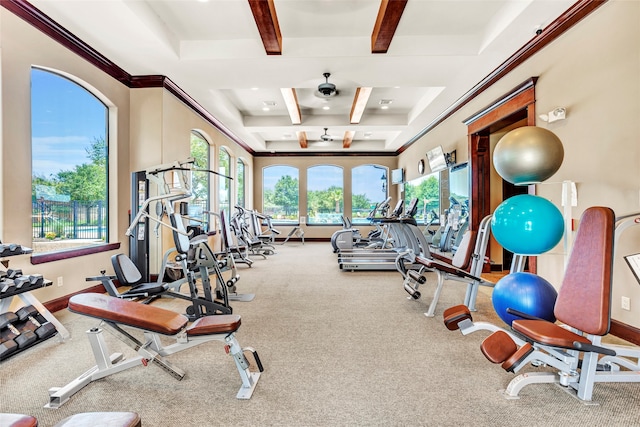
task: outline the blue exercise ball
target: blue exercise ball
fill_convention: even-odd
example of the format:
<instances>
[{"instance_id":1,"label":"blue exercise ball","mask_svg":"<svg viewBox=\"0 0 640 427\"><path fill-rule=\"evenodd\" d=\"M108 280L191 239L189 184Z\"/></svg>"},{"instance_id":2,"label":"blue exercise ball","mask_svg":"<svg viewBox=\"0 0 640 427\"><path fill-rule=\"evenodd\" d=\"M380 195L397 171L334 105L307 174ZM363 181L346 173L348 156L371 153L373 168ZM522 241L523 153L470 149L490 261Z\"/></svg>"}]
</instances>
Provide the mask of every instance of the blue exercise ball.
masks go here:
<instances>
[{"instance_id":1,"label":"blue exercise ball","mask_svg":"<svg viewBox=\"0 0 640 427\"><path fill-rule=\"evenodd\" d=\"M525 185L539 183L549 178L558 171L563 161L564 153L562 142L554 133L546 129L535 126L523 126L506 133L498 142L493 152L493 163L496 170L501 177L507 181L516 185Z\"/></svg>"},{"instance_id":2,"label":"blue exercise ball","mask_svg":"<svg viewBox=\"0 0 640 427\"><path fill-rule=\"evenodd\" d=\"M551 249L561 241L564 231L564 221L560 210L552 203L546 199L539 196L525 194L511 197L501 203L495 210L491 220L491 230L498 243L508 250L516 254L527 255L538 255Z\"/></svg>"},{"instance_id":3,"label":"blue exercise ball","mask_svg":"<svg viewBox=\"0 0 640 427\"><path fill-rule=\"evenodd\" d=\"M496 312L502 320L510 326L512 321L521 318L508 313L506 309L511 308L530 315L553 322L556 320L553 312L555 303L557 296L557 292L553 286L545 279L535 274L524 272L518 272L509 274L498 281L493 288L492 299L493 306Z\"/></svg>"}]
</instances>

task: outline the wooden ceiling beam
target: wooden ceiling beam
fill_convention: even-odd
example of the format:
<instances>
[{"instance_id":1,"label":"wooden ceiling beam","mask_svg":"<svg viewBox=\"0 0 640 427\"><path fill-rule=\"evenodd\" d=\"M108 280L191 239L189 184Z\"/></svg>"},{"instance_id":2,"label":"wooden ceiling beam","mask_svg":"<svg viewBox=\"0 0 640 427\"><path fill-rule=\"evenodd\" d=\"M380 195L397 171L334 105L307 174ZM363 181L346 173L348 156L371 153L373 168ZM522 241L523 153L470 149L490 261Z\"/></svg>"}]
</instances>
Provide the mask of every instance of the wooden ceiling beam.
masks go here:
<instances>
[{"instance_id":1,"label":"wooden ceiling beam","mask_svg":"<svg viewBox=\"0 0 640 427\"><path fill-rule=\"evenodd\" d=\"M353 140L354 135L354 131L345 131L344 137L343 140L343 148L350 148L351 144Z\"/></svg>"},{"instance_id":2,"label":"wooden ceiling beam","mask_svg":"<svg viewBox=\"0 0 640 427\"><path fill-rule=\"evenodd\" d=\"M295 88L281 88L281 92L286 106L292 123L294 125L301 124L301 114L298 102Z\"/></svg>"},{"instance_id":3,"label":"wooden ceiling beam","mask_svg":"<svg viewBox=\"0 0 640 427\"><path fill-rule=\"evenodd\" d=\"M282 38L274 4L274 0L248 0L251 10L259 32L267 55L282 55Z\"/></svg>"},{"instance_id":4,"label":"wooden ceiling beam","mask_svg":"<svg viewBox=\"0 0 640 427\"><path fill-rule=\"evenodd\" d=\"M299 131L297 132L296 132L299 142L301 148L308 148L308 142L306 134L307 133L303 131Z\"/></svg>"},{"instance_id":5,"label":"wooden ceiling beam","mask_svg":"<svg viewBox=\"0 0 640 427\"><path fill-rule=\"evenodd\" d=\"M372 87L357 87L355 95L350 114L350 124L358 124L360 121L365 110L365 108L372 91Z\"/></svg>"},{"instance_id":6,"label":"wooden ceiling beam","mask_svg":"<svg viewBox=\"0 0 640 427\"><path fill-rule=\"evenodd\" d=\"M378 14L371 38L372 49L372 53L387 53L389 47L402 15L405 7L408 0L381 0L381 2Z\"/></svg>"}]
</instances>

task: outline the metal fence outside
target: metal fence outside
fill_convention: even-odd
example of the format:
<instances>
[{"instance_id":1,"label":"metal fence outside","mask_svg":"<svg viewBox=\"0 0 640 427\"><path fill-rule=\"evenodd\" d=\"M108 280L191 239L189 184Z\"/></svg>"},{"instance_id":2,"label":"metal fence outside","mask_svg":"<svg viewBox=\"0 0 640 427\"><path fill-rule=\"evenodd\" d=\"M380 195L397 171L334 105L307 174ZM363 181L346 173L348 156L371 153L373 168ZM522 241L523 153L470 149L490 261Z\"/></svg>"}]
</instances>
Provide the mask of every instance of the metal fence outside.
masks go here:
<instances>
[{"instance_id":1,"label":"metal fence outside","mask_svg":"<svg viewBox=\"0 0 640 427\"><path fill-rule=\"evenodd\" d=\"M104 240L107 235L107 205L105 201L86 202L72 201L55 201L40 199L32 202L32 226L34 239L87 239Z\"/></svg>"}]
</instances>

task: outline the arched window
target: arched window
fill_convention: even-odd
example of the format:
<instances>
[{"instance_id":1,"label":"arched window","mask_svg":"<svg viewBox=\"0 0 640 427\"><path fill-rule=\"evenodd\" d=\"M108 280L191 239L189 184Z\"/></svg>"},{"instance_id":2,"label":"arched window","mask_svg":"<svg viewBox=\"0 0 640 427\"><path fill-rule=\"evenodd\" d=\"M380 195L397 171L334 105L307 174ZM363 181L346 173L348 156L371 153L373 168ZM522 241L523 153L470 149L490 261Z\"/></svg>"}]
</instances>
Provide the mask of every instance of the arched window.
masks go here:
<instances>
[{"instance_id":1,"label":"arched window","mask_svg":"<svg viewBox=\"0 0 640 427\"><path fill-rule=\"evenodd\" d=\"M219 210L223 210L228 213L230 212L231 194L231 185L230 180L222 176L218 176L218 204ZM223 175L227 176L231 176L231 157L228 151L224 147L220 147L219 151L218 172Z\"/></svg>"},{"instance_id":2,"label":"arched window","mask_svg":"<svg viewBox=\"0 0 640 427\"><path fill-rule=\"evenodd\" d=\"M388 194L388 168L380 165L362 165L352 169L352 206L351 219L353 224L363 224L368 223L367 217L375 205L385 200Z\"/></svg>"},{"instance_id":3,"label":"arched window","mask_svg":"<svg viewBox=\"0 0 640 427\"><path fill-rule=\"evenodd\" d=\"M193 198L189 203L189 211L188 213L190 217L199 219L207 223L209 218L204 216L204 211L210 210L210 185L211 175L209 172L195 171L192 176L192 190ZM210 146L205 137L199 131L191 131L190 140L190 155L195 159L194 169L205 170L210 170Z\"/></svg>"},{"instance_id":4,"label":"arched window","mask_svg":"<svg viewBox=\"0 0 640 427\"><path fill-rule=\"evenodd\" d=\"M343 168L331 165L319 165L307 168L307 224L328 224L333 225L342 223L344 202L343 175Z\"/></svg>"},{"instance_id":5,"label":"arched window","mask_svg":"<svg viewBox=\"0 0 640 427\"><path fill-rule=\"evenodd\" d=\"M70 78L54 72L35 67L31 69L32 200L32 246L35 253L45 253L108 242L108 133L108 107L93 93Z\"/></svg>"},{"instance_id":6,"label":"arched window","mask_svg":"<svg viewBox=\"0 0 640 427\"><path fill-rule=\"evenodd\" d=\"M299 172L297 168L291 166L278 165L263 168L263 213L272 216L274 224L299 224Z\"/></svg>"},{"instance_id":7,"label":"arched window","mask_svg":"<svg viewBox=\"0 0 640 427\"><path fill-rule=\"evenodd\" d=\"M245 189L246 170L245 163L240 159L238 159L236 165L236 183L237 197L236 204L242 207L246 207L245 196L246 198Z\"/></svg>"}]
</instances>

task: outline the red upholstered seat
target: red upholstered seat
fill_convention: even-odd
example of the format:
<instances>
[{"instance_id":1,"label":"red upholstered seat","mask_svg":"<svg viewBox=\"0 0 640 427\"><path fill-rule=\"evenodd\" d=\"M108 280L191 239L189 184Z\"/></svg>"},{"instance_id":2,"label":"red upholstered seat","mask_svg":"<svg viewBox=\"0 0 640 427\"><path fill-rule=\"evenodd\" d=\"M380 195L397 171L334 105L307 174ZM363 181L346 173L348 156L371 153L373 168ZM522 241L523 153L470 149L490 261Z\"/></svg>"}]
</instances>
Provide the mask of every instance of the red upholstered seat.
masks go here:
<instances>
[{"instance_id":1,"label":"red upholstered seat","mask_svg":"<svg viewBox=\"0 0 640 427\"><path fill-rule=\"evenodd\" d=\"M231 315L222 315L208 316L197 319L191 326L187 328L187 335L192 336L218 334L235 332L240 327L241 321L241 317L238 315Z\"/></svg>"},{"instance_id":2,"label":"red upholstered seat","mask_svg":"<svg viewBox=\"0 0 640 427\"><path fill-rule=\"evenodd\" d=\"M174 335L180 332L188 323L187 317L172 311L148 305L96 293L84 293L72 296L69 300L68 309L73 312L125 325L166 335Z\"/></svg>"},{"instance_id":3,"label":"red upholstered seat","mask_svg":"<svg viewBox=\"0 0 640 427\"><path fill-rule=\"evenodd\" d=\"M590 207L583 213L561 287L554 308L555 317L561 322L586 334L603 336L608 333L610 325L610 311L615 215L609 207ZM592 342L582 335L574 333L555 324L542 320L519 320L512 321L512 328L533 341L546 345L564 348L575 348L574 342L588 344Z\"/></svg>"},{"instance_id":4,"label":"red upholstered seat","mask_svg":"<svg viewBox=\"0 0 640 427\"><path fill-rule=\"evenodd\" d=\"M0 413L0 426L5 427L38 427L38 422L36 418L32 416L22 414L4 413Z\"/></svg>"}]
</instances>

